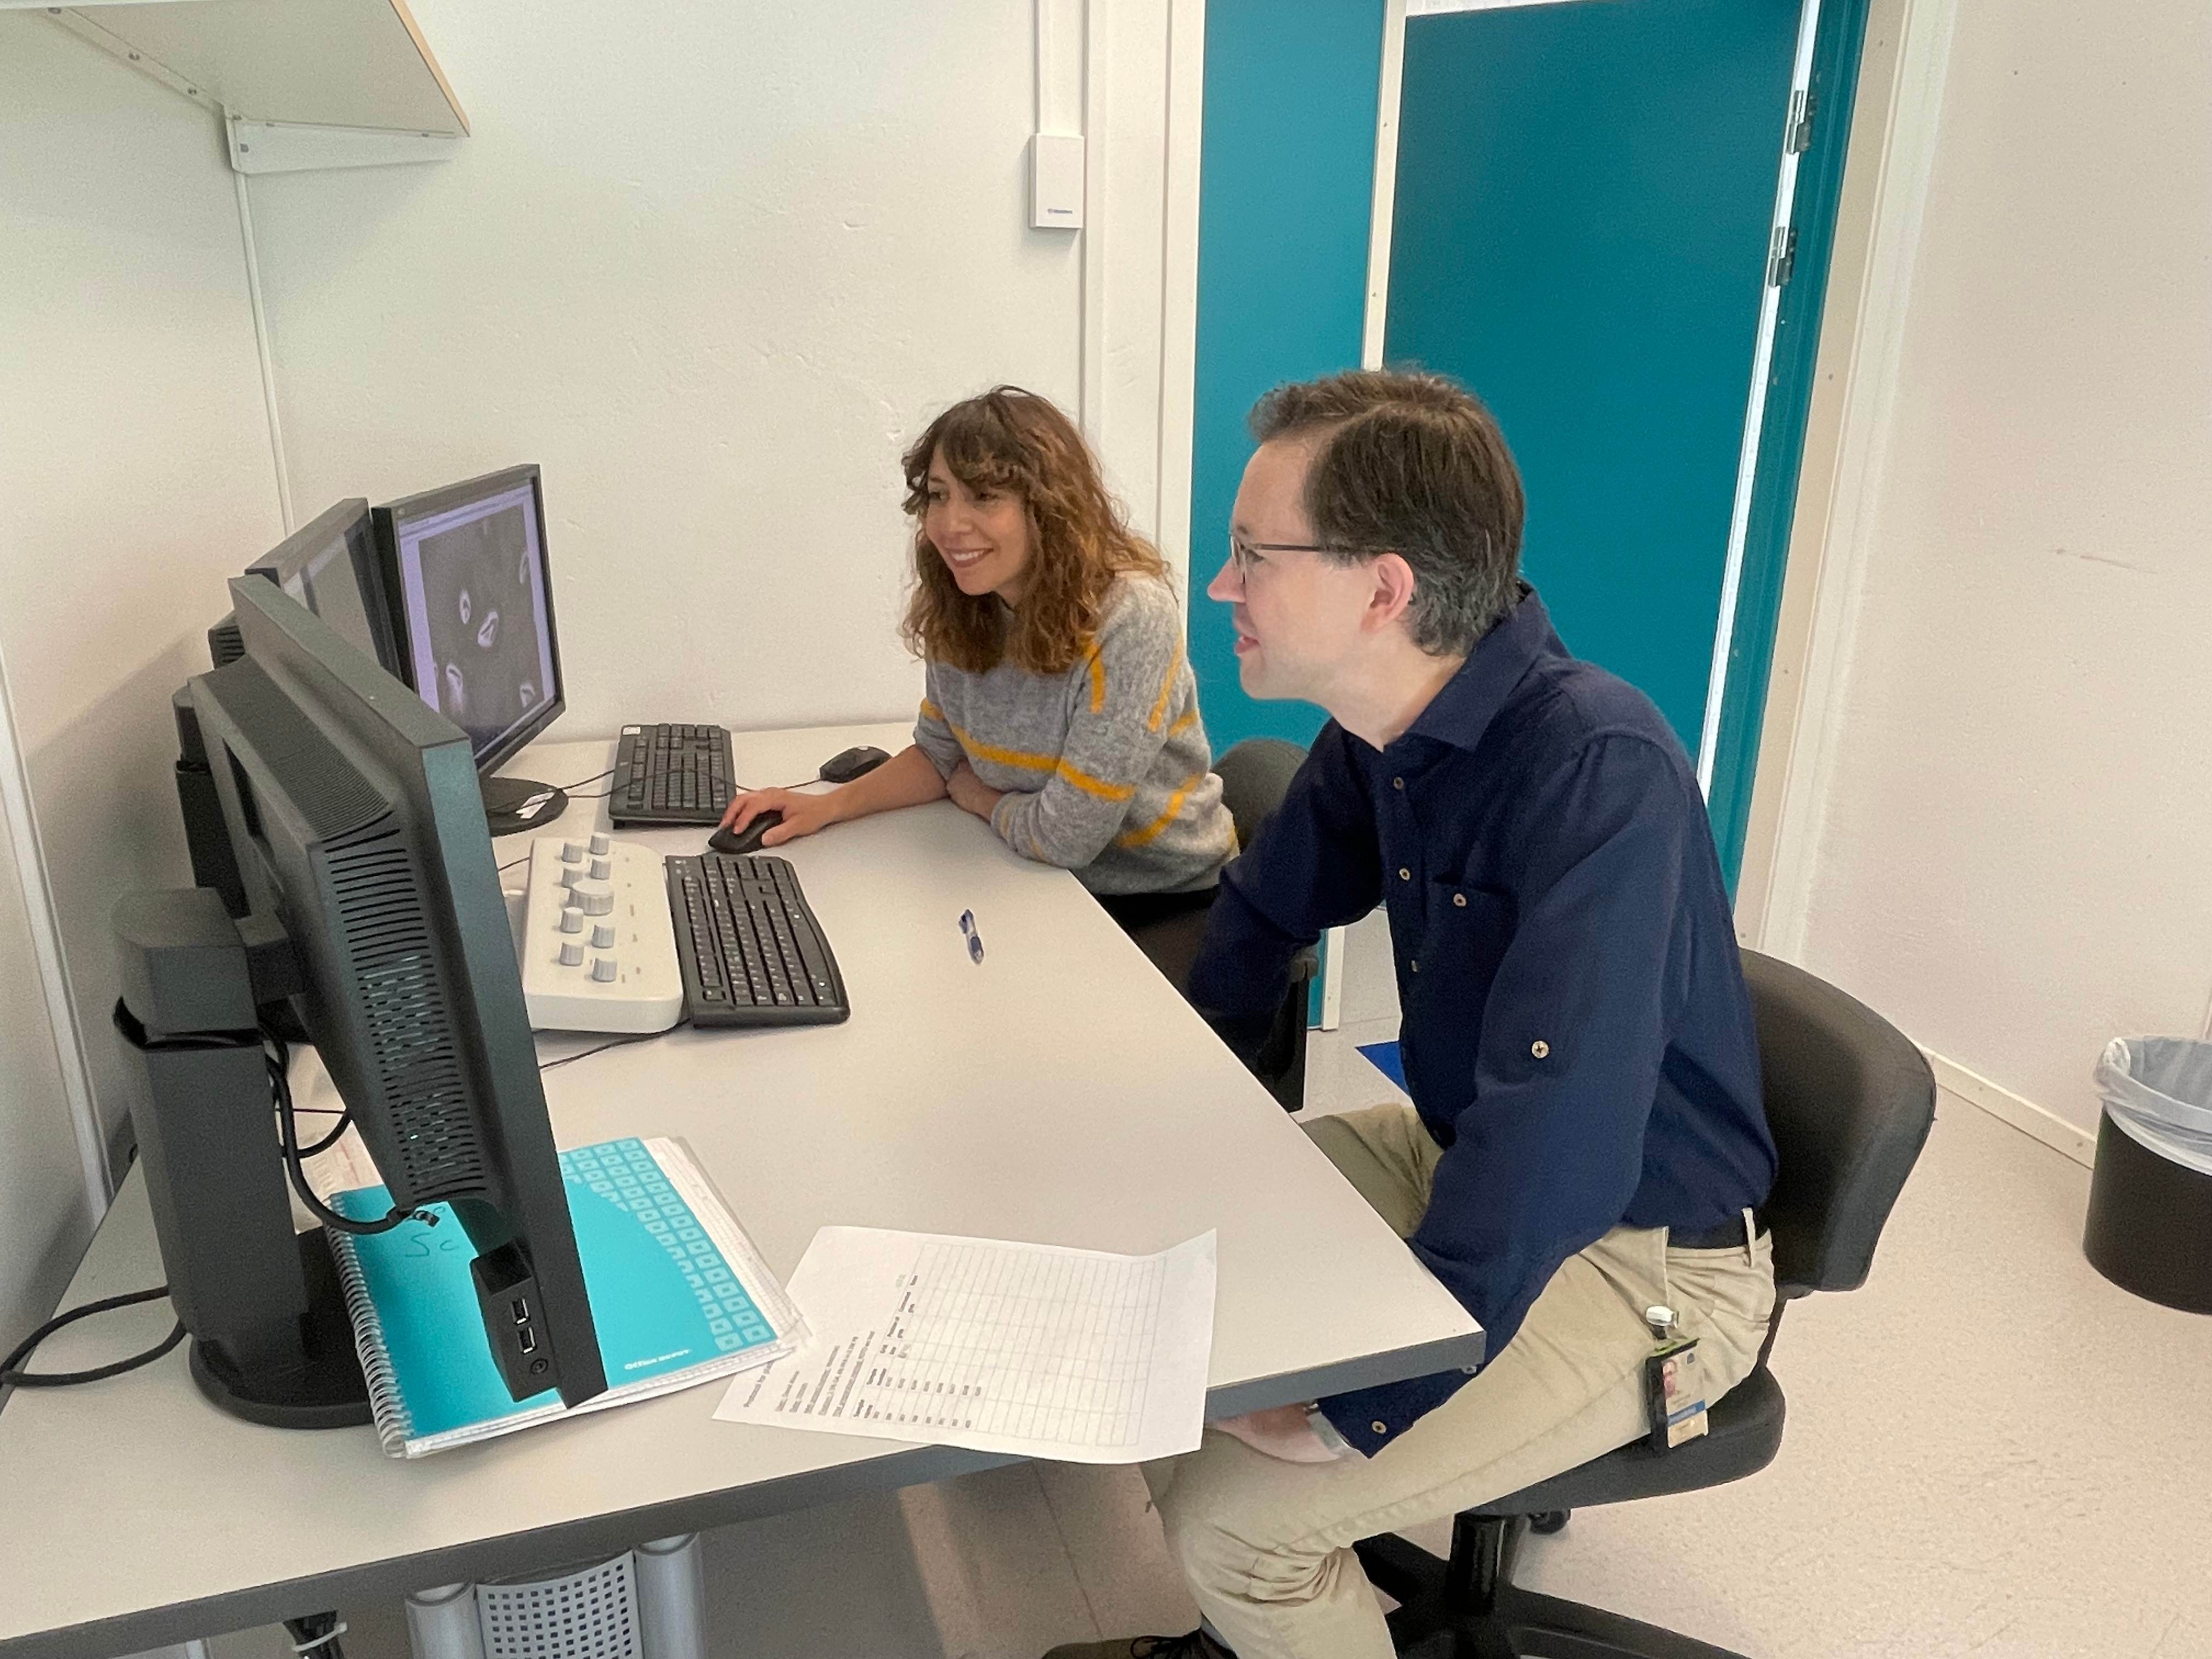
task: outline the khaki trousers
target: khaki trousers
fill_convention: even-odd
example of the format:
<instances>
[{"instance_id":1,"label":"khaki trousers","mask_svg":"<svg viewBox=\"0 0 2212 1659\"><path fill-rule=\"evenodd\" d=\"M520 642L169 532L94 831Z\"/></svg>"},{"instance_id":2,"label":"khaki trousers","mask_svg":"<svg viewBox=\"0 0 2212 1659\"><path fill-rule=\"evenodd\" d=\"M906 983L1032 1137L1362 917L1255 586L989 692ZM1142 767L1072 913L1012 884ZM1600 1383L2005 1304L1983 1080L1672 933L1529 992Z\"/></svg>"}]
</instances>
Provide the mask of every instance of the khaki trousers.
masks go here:
<instances>
[{"instance_id":1,"label":"khaki trousers","mask_svg":"<svg viewBox=\"0 0 2212 1659\"><path fill-rule=\"evenodd\" d=\"M1355 1540L1438 1519L1551 1477L1632 1441L1648 1431L1643 1367L1652 1345L1644 1310L1656 1303L1673 1307L1683 1332L1700 1337L1698 1355L1712 1401L1753 1370L1774 1298L1770 1247L1670 1250L1664 1231L1618 1228L1560 1266L1509 1345L1448 1401L1370 1457L1347 1455L1331 1464L1297 1464L1267 1456L1212 1429L1196 1452L1145 1468L1170 1545L1211 1626L1243 1659L1391 1659L1393 1650L1377 1599L1350 1547ZM1439 1151L1411 1108L1395 1103L1308 1123L1308 1133L1401 1236L1411 1234L1425 1210Z\"/></svg>"}]
</instances>

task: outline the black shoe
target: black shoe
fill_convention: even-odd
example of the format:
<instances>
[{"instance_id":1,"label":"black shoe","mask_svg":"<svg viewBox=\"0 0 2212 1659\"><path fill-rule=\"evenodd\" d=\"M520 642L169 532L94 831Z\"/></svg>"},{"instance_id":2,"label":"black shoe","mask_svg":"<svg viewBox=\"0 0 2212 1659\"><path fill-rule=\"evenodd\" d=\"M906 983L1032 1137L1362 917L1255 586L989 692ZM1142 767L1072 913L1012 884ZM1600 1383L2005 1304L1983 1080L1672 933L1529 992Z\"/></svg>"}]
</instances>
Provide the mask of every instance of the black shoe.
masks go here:
<instances>
[{"instance_id":1,"label":"black shoe","mask_svg":"<svg viewBox=\"0 0 2212 1659\"><path fill-rule=\"evenodd\" d=\"M1212 1639L1202 1628L1179 1637L1144 1636L1128 1639L1062 1645L1049 1651L1043 1659L1236 1659L1233 1652Z\"/></svg>"}]
</instances>

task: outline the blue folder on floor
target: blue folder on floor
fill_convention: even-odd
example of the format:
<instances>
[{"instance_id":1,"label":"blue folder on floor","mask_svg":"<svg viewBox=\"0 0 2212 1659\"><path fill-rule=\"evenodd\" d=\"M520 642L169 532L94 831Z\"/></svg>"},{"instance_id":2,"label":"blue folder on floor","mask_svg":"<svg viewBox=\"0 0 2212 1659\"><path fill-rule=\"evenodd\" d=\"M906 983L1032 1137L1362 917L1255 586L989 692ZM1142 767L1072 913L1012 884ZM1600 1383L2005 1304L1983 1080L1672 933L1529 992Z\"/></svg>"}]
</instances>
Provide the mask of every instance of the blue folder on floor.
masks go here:
<instances>
[{"instance_id":1,"label":"blue folder on floor","mask_svg":"<svg viewBox=\"0 0 2212 1659\"><path fill-rule=\"evenodd\" d=\"M793 1348L802 1324L780 1286L683 1148L672 1140L629 1138L559 1154L568 1201L608 1382L607 1393L573 1410L586 1412L678 1389L770 1361ZM469 1271L475 1249L447 1206L438 1205L439 1224L410 1220L384 1234L331 1236L382 1443L391 1455L416 1456L574 1413L552 1389L519 1403L509 1396L489 1348ZM349 1218L368 1220L387 1214L392 1200L382 1186L335 1194L331 1206Z\"/></svg>"}]
</instances>

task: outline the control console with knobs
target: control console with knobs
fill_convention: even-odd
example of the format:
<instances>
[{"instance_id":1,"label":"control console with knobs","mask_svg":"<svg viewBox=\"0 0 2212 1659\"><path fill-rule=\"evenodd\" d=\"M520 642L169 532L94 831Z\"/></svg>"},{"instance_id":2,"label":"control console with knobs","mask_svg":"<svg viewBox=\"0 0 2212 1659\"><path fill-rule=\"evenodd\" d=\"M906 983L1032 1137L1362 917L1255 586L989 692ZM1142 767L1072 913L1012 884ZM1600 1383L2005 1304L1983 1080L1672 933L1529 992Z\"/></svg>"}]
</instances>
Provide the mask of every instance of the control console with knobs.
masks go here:
<instances>
[{"instance_id":1,"label":"control console with knobs","mask_svg":"<svg viewBox=\"0 0 2212 1659\"><path fill-rule=\"evenodd\" d=\"M661 858L658 852L597 832L585 840L551 836L533 841L519 951L529 1018L533 1029L642 1034L670 1029L683 1018L684 1000Z\"/></svg>"}]
</instances>

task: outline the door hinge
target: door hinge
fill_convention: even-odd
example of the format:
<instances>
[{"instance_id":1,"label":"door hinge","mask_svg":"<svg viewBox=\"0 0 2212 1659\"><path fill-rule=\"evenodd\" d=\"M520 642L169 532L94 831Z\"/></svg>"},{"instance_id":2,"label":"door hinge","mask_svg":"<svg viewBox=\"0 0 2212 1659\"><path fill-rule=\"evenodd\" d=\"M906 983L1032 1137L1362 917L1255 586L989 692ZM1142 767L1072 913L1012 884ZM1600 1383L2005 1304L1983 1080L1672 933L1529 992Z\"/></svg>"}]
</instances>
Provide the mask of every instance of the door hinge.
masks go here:
<instances>
[{"instance_id":1,"label":"door hinge","mask_svg":"<svg viewBox=\"0 0 2212 1659\"><path fill-rule=\"evenodd\" d=\"M1809 149L1812 137L1814 108L1809 88L1802 88L1792 91L1785 126L1784 154L1788 155L1802 154Z\"/></svg>"},{"instance_id":2,"label":"door hinge","mask_svg":"<svg viewBox=\"0 0 2212 1659\"><path fill-rule=\"evenodd\" d=\"M1765 275L1765 283L1768 287L1778 288L1786 284L1793 273L1798 233L1794 227L1778 227L1773 230Z\"/></svg>"}]
</instances>

